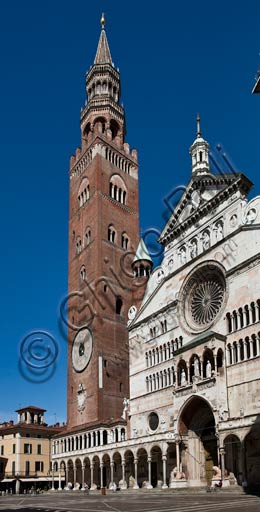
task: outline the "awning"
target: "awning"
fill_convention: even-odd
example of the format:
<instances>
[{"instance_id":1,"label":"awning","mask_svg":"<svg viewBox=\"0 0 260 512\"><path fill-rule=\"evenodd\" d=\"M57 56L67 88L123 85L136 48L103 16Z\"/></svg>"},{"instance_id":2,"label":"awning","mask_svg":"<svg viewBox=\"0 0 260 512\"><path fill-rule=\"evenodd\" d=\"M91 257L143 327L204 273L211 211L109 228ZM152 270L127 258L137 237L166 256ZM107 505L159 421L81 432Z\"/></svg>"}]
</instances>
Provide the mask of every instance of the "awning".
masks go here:
<instances>
[{"instance_id":1,"label":"awning","mask_svg":"<svg viewBox=\"0 0 260 512\"><path fill-rule=\"evenodd\" d=\"M0 481L0 483L10 483L14 481L16 479L4 479Z\"/></svg>"}]
</instances>

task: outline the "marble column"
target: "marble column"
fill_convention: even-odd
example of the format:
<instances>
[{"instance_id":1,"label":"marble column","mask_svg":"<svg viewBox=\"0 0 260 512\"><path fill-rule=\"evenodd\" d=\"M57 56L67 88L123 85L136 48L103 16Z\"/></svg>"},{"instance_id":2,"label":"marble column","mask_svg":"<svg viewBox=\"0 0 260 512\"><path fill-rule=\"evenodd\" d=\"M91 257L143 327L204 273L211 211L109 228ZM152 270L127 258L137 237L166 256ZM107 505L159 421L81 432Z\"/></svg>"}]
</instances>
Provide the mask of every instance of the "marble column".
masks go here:
<instances>
[{"instance_id":1,"label":"marble column","mask_svg":"<svg viewBox=\"0 0 260 512\"><path fill-rule=\"evenodd\" d=\"M74 465L74 486L76 482L76 465Z\"/></svg>"},{"instance_id":2,"label":"marble column","mask_svg":"<svg viewBox=\"0 0 260 512\"><path fill-rule=\"evenodd\" d=\"M219 449L220 460L221 470L221 479L224 480L225 476L225 450L223 447Z\"/></svg>"},{"instance_id":3,"label":"marble column","mask_svg":"<svg viewBox=\"0 0 260 512\"><path fill-rule=\"evenodd\" d=\"M58 491L61 491L62 490L61 481L61 471L59 468L59 473L58 474L59 480Z\"/></svg>"},{"instance_id":4,"label":"marble column","mask_svg":"<svg viewBox=\"0 0 260 512\"><path fill-rule=\"evenodd\" d=\"M180 469L180 442L178 441L176 441L176 460L177 470L179 473Z\"/></svg>"},{"instance_id":5,"label":"marble column","mask_svg":"<svg viewBox=\"0 0 260 512\"><path fill-rule=\"evenodd\" d=\"M253 343L251 337L249 340L249 349L250 359L253 358Z\"/></svg>"},{"instance_id":6,"label":"marble column","mask_svg":"<svg viewBox=\"0 0 260 512\"><path fill-rule=\"evenodd\" d=\"M134 459L135 473L135 482L136 482L134 486L134 489L139 489L138 482L138 458L136 458Z\"/></svg>"},{"instance_id":7,"label":"marble column","mask_svg":"<svg viewBox=\"0 0 260 512\"><path fill-rule=\"evenodd\" d=\"M94 465L92 462L90 465L91 481L91 490L93 490L93 486L94 482L93 480L94 470Z\"/></svg>"},{"instance_id":8,"label":"marble column","mask_svg":"<svg viewBox=\"0 0 260 512\"><path fill-rule=\"evenodd\" d=\"M166 476L167 460L167 455L163 455L162 457L163 467L163 482L162 489L164 489L168 488L166 481Z\"/></svg>"},{"instance_id":9,"label":"marble column","mask_svg":"<svg viewBox=\"0 0 260 512\"><path fill-rule=\"evenodd\" d=\"M126 460L122 459L122 464L121 462L122 468L122 479L123 483L121 487L122 491L123 490L127 489L127 484L125 478L125 461Z\"/></svg>"},{"instance_id":10,"label":"marble column","mask_svg":"<svg viewBox=\"0 0 260 512\"><path fill-rule=\"evenodd\" d=\"M103 482L103 464L101 461L100 466L100 485L101 489L104 487Z\"/></svg>"},{"instance_id":11,"label":"marble column","mask_svg":"<svg viewBox=\"0 0 260 512\"><path fill-rule=\"evenodd\" d=\"M153 488L151 484L151 457L148 457L147 462L148 460L148 483L147 487L148 489L152 489Z\"/></svg>"},{"instance_id":12,"label":"marble column","mask_svg":"<svg viewBox=\"0 0 260 512\"><path fill-rule=\"evenodd\" d=\"M110 465L111 478L111 482L109 483L113 484L114 478L114 462L111 462Z\"/></svg>"},{"instance_id":13,"label":"marble column","mask_svg":"<svg viewBox=\"0 0 260 512\"><path fill-rule=\"evenodd\" d=\"M85 466L86 465L82 464L82 487L84 483L85 473Z\"/></svg>"}]
</instances>

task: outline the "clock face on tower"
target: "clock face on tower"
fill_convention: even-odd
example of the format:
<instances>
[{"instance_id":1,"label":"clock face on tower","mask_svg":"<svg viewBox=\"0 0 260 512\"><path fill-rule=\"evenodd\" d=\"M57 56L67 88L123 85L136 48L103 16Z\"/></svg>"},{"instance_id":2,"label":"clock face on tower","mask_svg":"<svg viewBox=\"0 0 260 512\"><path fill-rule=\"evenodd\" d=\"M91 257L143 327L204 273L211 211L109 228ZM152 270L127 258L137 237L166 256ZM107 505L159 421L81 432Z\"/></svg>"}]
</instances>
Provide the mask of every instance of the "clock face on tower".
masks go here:
<instances>
[{"instance_id":1,"label":"clock face on tower","mask_svg":"<svg viewBox=\"0 0 260 512\"><path fill-rule=\"evenodd\" d=\"M91 332L88 328L84 328L78 332L74 340L72 347L72 361L73 367L76 372L82 372L87 366L90 360L92 354L93 344L93 336Z\"/></svg>"}]
</instances>

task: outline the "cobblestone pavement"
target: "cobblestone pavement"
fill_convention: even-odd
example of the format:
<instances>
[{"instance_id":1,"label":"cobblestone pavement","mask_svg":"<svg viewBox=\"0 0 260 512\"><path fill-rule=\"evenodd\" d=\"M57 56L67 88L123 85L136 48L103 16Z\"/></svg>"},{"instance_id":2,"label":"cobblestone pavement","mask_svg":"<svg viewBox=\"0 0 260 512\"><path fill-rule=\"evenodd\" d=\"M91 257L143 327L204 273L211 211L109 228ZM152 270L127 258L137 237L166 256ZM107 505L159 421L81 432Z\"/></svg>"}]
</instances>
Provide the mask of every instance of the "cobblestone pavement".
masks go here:
<instances>
[{"instance_id":1,"label":"cobblestone pavement","mask_svg":"<svg viewBox=\"0 0 260 512\"><path fill-rule=\"evenodd\" d=\"M235 493L223 493L220 491L216 493L193 493L185 494L165 492L161 493L151 491L148 493L132 491L128 493L108 494L106 497L99 494L86 495L82 493L76 495L64 493L59 493L35 496L0 496L0 509L6 512L14 510L22 512L79 512L83 511L92 512L234 512L259 512L260 508L260 497Z\"/></svg>"}]
</instances>

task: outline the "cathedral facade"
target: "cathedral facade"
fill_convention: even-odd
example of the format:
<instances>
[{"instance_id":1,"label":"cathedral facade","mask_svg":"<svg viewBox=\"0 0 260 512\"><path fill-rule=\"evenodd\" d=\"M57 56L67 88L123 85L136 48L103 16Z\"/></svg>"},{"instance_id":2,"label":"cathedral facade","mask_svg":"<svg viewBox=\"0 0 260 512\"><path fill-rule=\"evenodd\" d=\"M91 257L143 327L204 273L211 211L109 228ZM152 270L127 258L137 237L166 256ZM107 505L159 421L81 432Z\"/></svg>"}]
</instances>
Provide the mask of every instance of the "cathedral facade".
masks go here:
<instances>
[{"instance_id":1,"label":"cathedral facade","mask_svg":"<svg viewBox=\"0 0 260 512\"><path fill-rule=\"evenodd\" d=\"M198 117L196 138L190 149L191 161L191 178L159 239L164 251L161 265L152 271L152 260L143 241L139 242L138 225L138 170L137 153L125 141L125 120L123 108L120 104L120 76L112 61L102 18L102 28L95 60L87 75L86 86L88 100L81 114L82 146L71 159L70 172L69 290L68 324L69 328L68 369L68 421L66 429L53 438L52 457L53 471L65 475L67 487L111 487L115 484L121 488L174 488L210 485L221 482L223 486L260 484L260 284L259 276L260 216L260 196L247 200L253 183L242 173L213 173L209 161L209 145L202 136Z\"/></svg>"}]
</instances>

